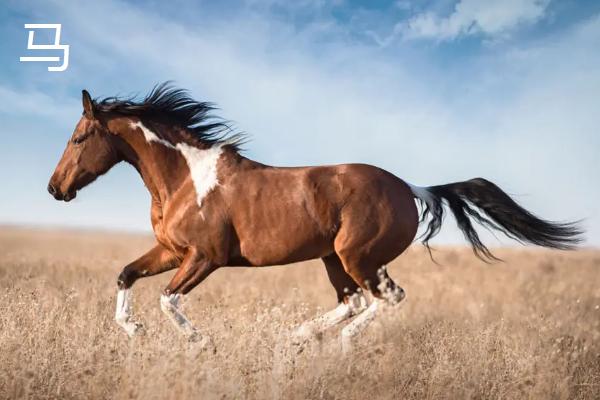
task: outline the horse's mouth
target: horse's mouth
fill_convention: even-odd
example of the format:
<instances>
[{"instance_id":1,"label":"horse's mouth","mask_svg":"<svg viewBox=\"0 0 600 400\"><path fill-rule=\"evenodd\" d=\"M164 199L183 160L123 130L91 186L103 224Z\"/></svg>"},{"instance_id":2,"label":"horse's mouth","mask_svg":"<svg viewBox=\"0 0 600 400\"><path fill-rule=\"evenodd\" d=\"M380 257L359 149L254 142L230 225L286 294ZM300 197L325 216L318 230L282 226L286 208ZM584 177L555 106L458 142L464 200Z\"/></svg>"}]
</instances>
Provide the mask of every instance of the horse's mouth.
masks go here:
<instances>
[{"instance_id":1,"label":"horse's mouth","mask_svg":"<svg viewBox=\"0 0 600 400\"><path fill-rule=\"evenodd\" d=\"M62 199L62 200L66 202L70 202L72 200L76 198L77 194L76 190L71 192L69 192L65 193Z\"/></svg>"}]
</instances>

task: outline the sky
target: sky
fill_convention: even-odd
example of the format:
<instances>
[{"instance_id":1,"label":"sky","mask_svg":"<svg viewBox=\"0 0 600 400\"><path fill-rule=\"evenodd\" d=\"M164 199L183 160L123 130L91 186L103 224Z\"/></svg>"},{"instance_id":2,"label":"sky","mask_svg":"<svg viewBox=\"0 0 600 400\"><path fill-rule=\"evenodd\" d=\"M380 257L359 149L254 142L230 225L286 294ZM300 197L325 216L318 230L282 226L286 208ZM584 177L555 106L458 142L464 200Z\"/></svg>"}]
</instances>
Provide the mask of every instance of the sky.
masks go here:
<instances>
[{"instance_id":1,"label":"sky","mask_svg":"<svg viewBox=\"0 0 600 400\"><path fill-rule=\"evenodd\" d=\"M81 114L81 89L87 89L93 97L143 95L156 83L172 80L199 100L216 102L221 115L251 137L245 156L265 163L284 166L364 162L382 167L413 184L429 186L482 176L498 184L529 210L544 218L561 221L582 219L588 246L600 246L600 94L600 1L508 0L497 2L482 0L367 1L333 0L159 1L60 1L0 0L0 181L2 185L0 224L150 231L150 198L136 172L126 164L118 165L67 204L53 200L46 191L47 182ZM70 45L69 68L63 72L47 72L48 63L20 63L18 57L28 55L26 23L62 23L62 43ZM463 242L450 217L437 243ZM487 236L489 245L505 243Z\"/></svg>"}]
</instances>

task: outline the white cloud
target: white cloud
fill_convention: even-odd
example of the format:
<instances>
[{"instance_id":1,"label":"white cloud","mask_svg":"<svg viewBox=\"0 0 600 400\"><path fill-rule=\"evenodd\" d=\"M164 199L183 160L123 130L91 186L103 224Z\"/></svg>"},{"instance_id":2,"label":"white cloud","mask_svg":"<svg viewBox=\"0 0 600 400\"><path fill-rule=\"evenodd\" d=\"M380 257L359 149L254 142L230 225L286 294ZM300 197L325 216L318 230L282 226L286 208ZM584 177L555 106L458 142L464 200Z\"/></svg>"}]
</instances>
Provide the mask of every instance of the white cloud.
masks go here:
<instances>
[{"instance_id":1,"label":"white cloud","mask_svg":"<svg viewBox=\"0 0 600 400\"><path fill-rule=\"evenodd\" d=\"M8 86L0 85L0 114L5 113L12 118L19 116L31 118L33 116L57 122L63 121L73 114L72 113L76 103L71 99L60 98L52 97L38 90L17 90Z\"/></svg>"},{"instance_id":2,"label":"white cloud","mask_svg":"<svg viewBox=\"0 0 600 400\"><path fill-rule=\"evenodd\" d=\"M408 0L397 0L394 4L395 7L400 10L410 10L412 9L412 5L410 1Z\"/></svg>"},{"instance_id":3,"label":"white cloud","mask_svg":"<svg viewBox=\"0 0 600 400\"><path fill-rule=\"evenodd\" d=\"M403 36L410 39L419 38L442 40L452 40L458 37L481 33L487 36L495 37L507 34L520 26L534 23L544 17L549 0L507 0L499 1L477 0L461 0L456 5L452 13L446 17L440 17L431 12L426 12L413 17L407 22L401 24Z\"/></svg>"},{"instance_id":4,"label":"white cloud","mask_svg":"<svg viewBox=\"0 0 600 400\"><path fill-rule=\"evenodd\" d=\"M596 51L600 34L600 18L593 18L547 43L539 42L473 59L457 74L432 65L422 69L410 67L423 60L398 57L329 36L325 52L315 44L314 31L308 33L266 16L230 16L225 30L222 21L198 18L197 25L190 26L118 1L94 3L54 4L64 24L74 32L72 49L86 49L86 60L78 60L74 50L72 62L73 82L84 82L94 95L111 95L117 92L146 91L152 83L170 78L191 89L197 98L219 102L223 116L235 119L240 128L252 134L249 156L275 165L322 164L341 162L365 162L378 165L411 182L427 186L484 175L511 192L531 195L519 198L525 205L545 217L559 219L591 217L594 243L600 243L599 189L590 183L600 179L594 154L600 146L595 131L600 124L599 114L592 109L600 87L600 57ZM110 175L79 196L77 208L88 226L120 227L118 214L129 207L111 207L100 199L113 195L115 187L128 188L122 201L140 205L144 213L134 226L148 227L144 199L129 191L134 175ZM59 204L41 202L48 223L78 222L69 209L63 212ZM17 217L20 204L16 199L13 206L0 211L0 221ZM37 188L31 196L31 206L36 207L36 196L49 197ZM451 232L441 240L460 241L460 236ZM93 24L81 15L94 15L103 23ZM20 190L17 186L4 188L8 193ZM128 225L133 217L124 215Z\"/></svg>"}]
</instances>

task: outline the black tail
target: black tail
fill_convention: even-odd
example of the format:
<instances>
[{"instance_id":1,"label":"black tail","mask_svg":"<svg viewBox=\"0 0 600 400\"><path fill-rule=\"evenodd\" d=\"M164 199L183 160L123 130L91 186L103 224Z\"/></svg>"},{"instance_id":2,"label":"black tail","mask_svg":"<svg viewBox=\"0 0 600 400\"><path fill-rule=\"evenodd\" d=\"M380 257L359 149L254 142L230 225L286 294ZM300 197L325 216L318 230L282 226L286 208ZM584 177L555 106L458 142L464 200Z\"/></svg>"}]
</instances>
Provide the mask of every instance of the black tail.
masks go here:
<instances>
[{"instance_id":1,"label":"black tail","mask_svg":"<svg viewBox=\"0 0 600 400\"><path fill-rule=\"evenodd\" d=\"M575 223L560 223L542 220L533 215L518 204L495 184L482 178L476 178L468 181L423 188L411 187L415 195L421 202L422 208L421 223L431 214L431 219L425 232L422 236L423 244L429 249L428 241L440 231L444 215L444 200L452 212L460 229L471 244L476 255L483 260L498 260L482 242L472 224L471 218L488 229L494 229L502 232L507 236L520 242L558 249L571 249L582 240L581 236L583 232Z\"/></svg>"}]
</instances>

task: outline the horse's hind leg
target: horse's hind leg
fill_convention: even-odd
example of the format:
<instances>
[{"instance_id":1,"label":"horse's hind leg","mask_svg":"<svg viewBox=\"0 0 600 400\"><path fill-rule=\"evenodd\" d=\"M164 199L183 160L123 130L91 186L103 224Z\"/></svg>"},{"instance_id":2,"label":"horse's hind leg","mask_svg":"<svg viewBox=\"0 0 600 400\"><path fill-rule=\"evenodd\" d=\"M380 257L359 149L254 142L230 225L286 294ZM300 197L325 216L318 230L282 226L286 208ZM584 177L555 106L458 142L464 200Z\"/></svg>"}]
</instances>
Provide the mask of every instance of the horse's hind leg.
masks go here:
<instances>
[{"instance_id":1,"label":"horse's hind leg","mask_svg":"<svg viewBox=\"0 0 600 400\"><path fill-rule=\"evenodd\" d=\"M335 243L335 249L341 260L345 270L364 291L370 291L375 298L368 308L342 330L342 347L345 353L350 350L352 339L365 329L373 320L383 304L398 304L405 296L403 289L394 283L388 275L383 263L388 262L404 250L410 242L406 238L405 243L393 244L396 238L393 234L388 237L381 235L377 237L378 230L376 226L363 226L363 231L340 231Z\"/></svg>"},{"instance_id":2,"label":"horse's hind leg","mask_svg":"<svg viewBox=\"0 0 600 400\"><path fill-rule=\"evenodd\" d=\"M332 310L314 319L305 322L297 328L294 333L293 338L296 343L300 344L330 328L342 322L363 311L367 305L366 299L357 283L345 271L341 261L335 253L323 258L329 279L336 291L339 305Z\"/></svg>"},{"instance_id":3,"label":"horse's hind leg","mask_svg":"<svg viewBox=\"0 0 600 400\"><path fill-rule=\"evenodd\" d=\"M377 271L376 277L369 273L370 279L366 280L362 280L363 284L368 287L375 298L368 308L342 330L341 336L343 352L347 352L351 349L353 338L359 334L374 320L382 305L393 305L397 304L404 299L405 293L403 289L394 282L392 280L387 273L385 266L381 266Z\"/></svg>"},{"instance_id":4,"label":"horse's hind leg","mask_svg":"<svg viewBox=\"0 0 600 400\"><path fill-rule=\"evenodd\" d=\"M336 292L338 303L347 303L350 296L358 291L359 286L349 274L345 271L342 263L339 257L336 253L322 258L325 265L328 277Z\"/></svg>"}]
</instances>

